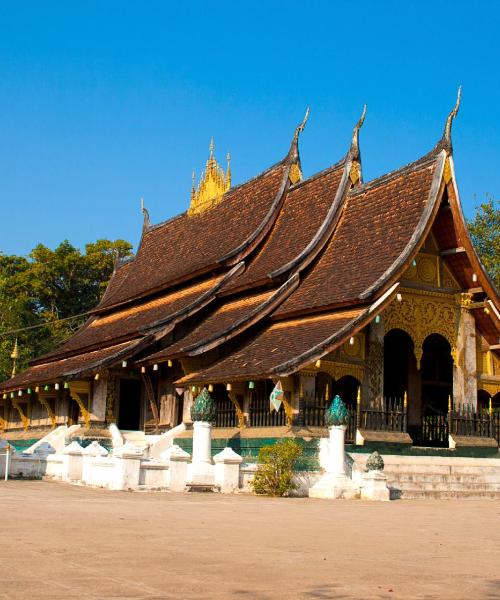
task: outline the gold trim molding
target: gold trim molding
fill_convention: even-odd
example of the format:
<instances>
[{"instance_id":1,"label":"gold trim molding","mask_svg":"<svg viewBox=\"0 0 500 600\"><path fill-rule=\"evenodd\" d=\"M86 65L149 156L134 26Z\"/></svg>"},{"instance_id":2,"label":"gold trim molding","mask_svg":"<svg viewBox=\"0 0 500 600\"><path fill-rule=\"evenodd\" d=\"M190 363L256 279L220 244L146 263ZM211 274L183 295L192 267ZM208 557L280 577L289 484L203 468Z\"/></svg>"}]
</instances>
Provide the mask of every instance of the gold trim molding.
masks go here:
<instances>
[{"instance_id":1,"label":"gold trim molding","mask_svg":"<svg viewBox=\"0 0 500 600\"><path fill-rule=\"evenodd\" d=\"M336 381L346 376L351 376L358 380L358 382L362 383L364 378L365 368L363 365L350 363L343 363L324 360L322 359L318 367L314 366L298 371L302 375L315 377L319 372L323 372L329 375Z\"/></svg>"}]
</instances>

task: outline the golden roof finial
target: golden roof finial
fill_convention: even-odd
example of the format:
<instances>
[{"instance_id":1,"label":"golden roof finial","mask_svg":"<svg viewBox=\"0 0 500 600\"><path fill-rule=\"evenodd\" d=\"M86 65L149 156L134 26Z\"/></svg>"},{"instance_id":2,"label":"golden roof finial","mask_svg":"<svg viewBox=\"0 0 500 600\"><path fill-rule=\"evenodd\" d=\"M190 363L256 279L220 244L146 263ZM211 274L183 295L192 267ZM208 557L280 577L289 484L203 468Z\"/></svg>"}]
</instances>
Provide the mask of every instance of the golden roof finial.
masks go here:
<instances>
[{"instance_id":1,"label":"golden roof finial","mask_svg":"<svg viewBox=\"0 0 500 600\"><path fill-rule=\"evenodd\" d=\"M446 121L442 139L445 144L451 148L452 144L451 133L453 121L457 115L460 105L462 88L461 84L458 89L456 102L454 107L449 114Z\"/></svg>"},{"instance_id":2,"label":"golden roof finial","mask_svg":"<svg viewBox=\"0 0 500 600\"><path fill-rule=\"evenodd\" d=\"M192 181L191 198L191 202L193 201L195 194L195 171L193 168L192 173Z\"/></svg>"},{"instance_id":3,"label":"golden roof finial","mask_svg":"<svg viewBox=\"0 0 500 600\"><path fill-rule=\"evenodd\" d=\"M231 185L231 168L230 166L231 156L229 152L228 151L226 157L227 163L227 167L225 181L226 185L226 189L230 189Z\"/></svg>"},{"instance_id":4,"label":"golden roof finial","mask_svg":"<svg viewBox=\"0 0 500 600\"><path fill-rule=\"evenodd\" d=\"M230 159L229 153L227 154L228 166L226 174L219 165L214 157L214 140L212 136L209 147L209 157L206 163L206 168L202 174L197 188L195 190L195 176L193 170L193 178L191 194L191 201L188 213L190 215L201 213L210 208L217 205L226 191L230 188L231 182Z\"/></svg>"},{"instance_id":5,"label":"golden roof finial","mask_svg":"<svg viewBox=\"0 0 500 600\"><path fill-rule=\"evenodd\" d=\"M11 354L11 358L13 361L13 367L11 376L13 377L16 375L17 365L17 361L19 358L18 340L16 337L13 350Z\"/></svg>"}]
</instances>

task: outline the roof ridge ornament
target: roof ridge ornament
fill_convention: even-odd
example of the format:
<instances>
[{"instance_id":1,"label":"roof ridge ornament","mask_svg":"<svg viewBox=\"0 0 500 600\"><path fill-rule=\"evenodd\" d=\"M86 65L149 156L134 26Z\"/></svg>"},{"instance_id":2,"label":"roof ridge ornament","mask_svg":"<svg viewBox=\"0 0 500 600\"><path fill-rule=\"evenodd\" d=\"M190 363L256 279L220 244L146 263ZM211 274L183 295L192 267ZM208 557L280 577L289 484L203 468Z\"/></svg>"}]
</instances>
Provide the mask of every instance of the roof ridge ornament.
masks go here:
<instances>
[{"instance_id":1,"label":"roof ridge ornament","mask_svg":"<svg viewBox=\"0 0 500 600\"><path fill-rule=\"evenodd\" d=\"M302 178L302 174L298 146L298 142L300 134L304 129L310 113L310 108L308 105L303 119L301 123L296 127L290 148L287 159L290 163L290 167L289 178L292 185L298 183Z\"/></svg>"},{"instance_id":2,"label":"roof ridge ornament","mask_svg":"<svg viewBox=\"0 0 500 600\"><path fill-rule=\"evenodd\" d=\"M188 215L192 215L201 213L210 208L214 207L219 203L223 196L231 187L231 175L230 162L231 158L229 153L227 153L227 169L226 174L218 163L214 156L214 140L212 136L209 147L209 157L206 163L205 169L201 175L197 188L195 186L195 173L193 169L192 177L191 200Z\"/></svg>"},{"instance_id":3,"label":"roof ridge ornament","mask_svg":"<svg viewBox=\"0 0 500 600\"><path fill-rule=\"evenodd\" d=\"M353 185L361 181L362 176L361 173L361 163L359 147L359 131L363 124L365 119L367 109L367 105L365 102L361 116L353 129L351 144L348 155L352 163L349 175L351 181Z\"/></svg>"},{"instance_id":4,"label":"roof ridge ornament","mask_svg":"<svg viewBox=\"0 0 500 600\"><path fill-rule=\"evenodd\" d=\"M363 124L365 119L367 109L367 105L365 102L362 113L360 117L353 130L350 151L352 158L359 158L359 131Z\"/></svg>"},{"instance_id":5,"label":"roof ridge ornament","mask_svg":"<svg viewBox=\"0 0 500 600\"><path fill-rule=\"evenodd\" d=\"M151 223L150 219L149 212L145 206L144 203L144 198L141 197L140 201L141 211L143 215L144 219L143 226L143 232L151 227Z\"/></svg>"},{"instance_id":6,"label":"roof ridge ornament","mask_svg":"<svg viewBox=\"0 0 500 600\"><path fill-rule=\"evenodd\" d=\"M452 151L452 143L451 136L452 124L459 110L461 99L462 86L458 86L457 99L454 107L448 116L446 122L442 138L442 143L448 148Z\"/></svg>"}]
</instances>

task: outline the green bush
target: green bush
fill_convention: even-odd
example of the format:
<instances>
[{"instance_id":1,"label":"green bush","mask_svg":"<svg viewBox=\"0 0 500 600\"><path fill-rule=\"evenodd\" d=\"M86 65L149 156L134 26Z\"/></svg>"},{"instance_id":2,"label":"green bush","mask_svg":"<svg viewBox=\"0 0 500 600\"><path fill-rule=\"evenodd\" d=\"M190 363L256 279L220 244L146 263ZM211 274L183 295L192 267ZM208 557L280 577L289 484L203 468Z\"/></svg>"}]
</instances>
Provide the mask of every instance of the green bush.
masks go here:
<instances>
[{"instance_id":1,"label":"green bush","mask_svg":"<svg viewBox=\"0 0 500 600\"><path fill-rule=\"evenodd\" d=\"M303 453L303 448L298 442L292 439L281 440L271 445L264 446L260 449L258 458L259 464L252 483L254 491L258 494L273 496L286 496L296 487L293 481L294 469L297 462Z\"/></svg>"}]
</instances>

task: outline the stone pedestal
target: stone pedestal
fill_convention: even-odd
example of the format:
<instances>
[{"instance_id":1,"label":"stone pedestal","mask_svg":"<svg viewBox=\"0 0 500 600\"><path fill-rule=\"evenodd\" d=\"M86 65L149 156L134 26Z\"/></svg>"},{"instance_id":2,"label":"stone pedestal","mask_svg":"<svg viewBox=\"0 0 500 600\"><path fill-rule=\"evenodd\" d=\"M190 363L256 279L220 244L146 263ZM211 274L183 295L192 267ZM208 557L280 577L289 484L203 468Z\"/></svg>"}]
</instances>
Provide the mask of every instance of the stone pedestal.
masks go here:
<instances>
[{"instance_id":1,"label":"stone pedestal","mask_svg":"<svg viewBox=\"0 0 500 600\"><path fill-rule=\"evenodd\" d=\"M195 421L193 424L193 448L191 472L191 479L190 483L194 485L213 485L214 481L214 468L211 456L211 431L212 427L211 423L203 421Z\"/></svg>"},{"instance_id":2,"label":"stone pedestal","mask_svg":"<svg viewBox=\"0 0 500 600\"><path fill-rule=\"evenodd\" d=\"M140 467L143 456L143 450L128 442L115 451L113 456L117 459L117 476L114 488L122 490L137 489L139 485Z\"/></svg>"},{"instance_id":3,"label":"stone pedestal","mask_svg":"<svg viewBox=\"0 0 500 600\"><path fill-rule=\"evenodd\" d=\"M361 499L365 500L386 501L390 501L390 491L387 485L387 476L382 471L372 470L362 475L361 482Z\"/></svg>"},{"instance_id":4,"label":"stone pedestal","mask_svg":"<svg viewBox=\"0 0 500 600\"><path fill-rule=\"evenodd\" d=\"M221 493L235 493L239 488L239 477L240 465L242 462L242 457L236 453L231 448L227 447L222 451L214 456L215 468L215 485L219 486Z\"/></svg>"},{"instance_id":5,"label":"stone pedestal","mask_svg":"<svg viewBox=\"0 0 500 600\"><path fill-rule=\"evenodd\" d=\"M83 449L77 441L73 441L63 451L64 458L63 463L63 479L70 481L80 481L82 478L82 469L83 457L82 455Z\"/></svg>"},{"instance_id":6,"label":"stone pedestal","mask_svg":"<svg viewBox=\"0 0 500 600\"><path fill-rule=\"evenodd\" d=\"M184 491L186 490L188 463L190 459L190 455L177 445L173 445L161 455L163 459L169 462L169 490L176 492Z\"/></svg>"},{"instance_id":7,"label":"stone pedestal","mask_svg":"<svg viewBox=\"0 0 500 600\"><path fill-rule=\"evenodd\" d=\"M309 489L309 497L329 499L346 498L353 498L359 496L359 488L353 484L352 480L346 476L344 464L345 458L344 441L346 426L342 425L340 426L331 426L329 429L329 443L326 467L326 472L314 486Z\"/></svg>"}]
</instances>

